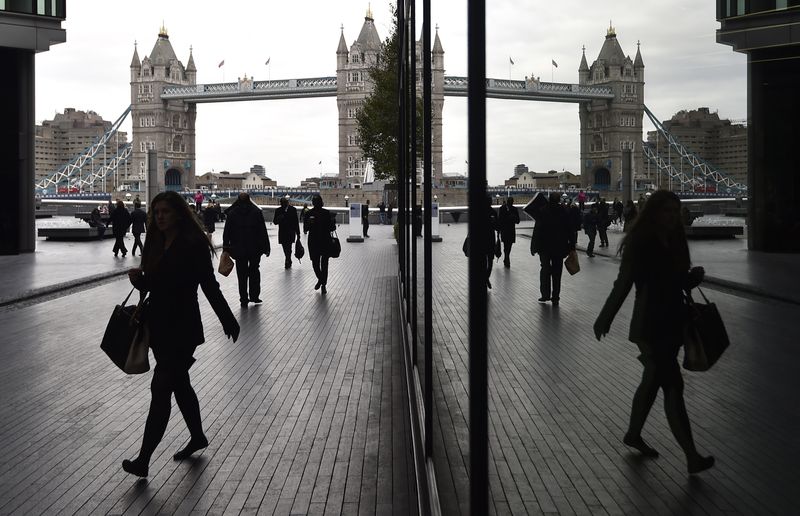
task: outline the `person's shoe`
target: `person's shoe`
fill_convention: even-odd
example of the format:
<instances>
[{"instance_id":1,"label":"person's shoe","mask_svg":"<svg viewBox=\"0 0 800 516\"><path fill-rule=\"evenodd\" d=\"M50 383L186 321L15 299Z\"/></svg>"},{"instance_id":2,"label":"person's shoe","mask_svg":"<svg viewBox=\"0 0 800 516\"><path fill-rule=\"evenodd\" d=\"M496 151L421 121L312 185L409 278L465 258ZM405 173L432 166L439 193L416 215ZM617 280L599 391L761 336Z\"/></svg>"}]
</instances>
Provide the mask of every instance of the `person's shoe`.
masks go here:
<instances>
[{"instance_id":1,"label":"person's shoe","mask_svg":"<svg viewBox=\"0 0 800 516\"><path fill-rule=\"evenodd\" d=\"M240 300L240 305L244 308L246 308L248 305L248 301L246 300L242 300L241 302Z\"/></svg>"},{"instance_id":2,"label":"person's shoe","mask_svg":"<svg viewBox=\"0 0 800 516\"><path fill-rule=\"evenodd\" d=\"M539 302L543 303L552 300L550 299L552 298L543 296L538 299Z\"/></svg>"},{"instance_id":3,"label":"person's shoe","mask_svg":"<svg viewBox=\"0 0 800 516\"><path fill-rule=\"evenodd\" d=\"M323 284L319 281L318 281L315 286L314 288L315 290L319 290L322 285Z\"/></svg>"},{"instance_id":4,"label":"person's shoe","mask_svg":"<svg viewBox=\"0 0 800 516\"><path fill-rule=\"evenodd\" d=\"M688 471L690 475L693 475L709 469L714 466L715 460L713 456L702 457L698 454L697 456L688 460Z\"/></svg>"},{"instance_id":5,"label":"person's shoe","mask_svg":"<svg viewBox=\"0 0 800 516\"><path fill-rule=\"evenodd\" d=\"M590 257L594 257L596 256L592 253L587 253L587 256Z\"/></svg>"},{"instance_id":6,"label":"person's shoe","mask_svg":"<svg viewBox=\"0 0 800 516\"><path fill-rule=\"evenodd\" d=\"M122 469L126 472L134 475L140 477L147 477L149 472L148 464L145 463L138 458L137 459L131 460L125 459L122 463Z\"/></svg>"},{"instance_id":7,"label":"person's shoe","mask_svg":"<svg viewBox=\"0 0 800 516\"><path fill-rule=\"evenodd\" d=\"M623 443L628 446L632 447L638 450L643 456L652 458L656 458L660 455L656 450L645 443L641 436L630 436L626 434L623 439Z\"/></svg>"},{"instance_id":8,"label":"person's shoe","mask_svg":"<svg viewBox=\"0 0 800 516\"><path fill-rule=\"evenodd\" d=\"M128 253L124 252L122 254L123 258L125 258L127 254Z\"/></svg>"},{"instance_id":9,"label":"person's shoe","mask_svg":"<svg viewBox=\"0 0 800 516\"><path fill-rule=\"evenodd\" d=\"M116 251L114 254L115 258L118 258L118 254Z\"/></svg>"},{"instance_id":10,"label":"person's shoe","mask_svg":"<svg viewBox=\"0 0 800 516\"><path fill-rule=\"evenodd\" d=\"M259 298L250 298L250 302L258 304L258 303L262 303L262 300Z\"/></svg>"},{"instance_id":11,"label":"person's shoe","mask_svg":"<svg viewBox=\"0 0 800 516\"><path fill-rule=\"evenodd\" d=\"M553 306L558 306L559 304L559 298L552 298L552 300L551 301Z\"/></svg>"},{"instance_id":12,"label":"person's shoe","mask_svg":"<svg viewBox=\"0 0 800 516\"><path fill-rule=\"evenodd\" d=\"M323 295L327 294L327 290L326 285L322 285L321 288L321 294Z\"/></svg>"},{"instance_id":13,"label":"person's shoe","mask_svg":"<svg viewBox=\"0 0 800 516\"><path fill-rule=\"evenodd\" d=\"M510 268L511 264L510 266L510 261L505 261L504 263L504 267L506 268Z\"/></svg>"},{"instance_id":14,"label":"person's shoe","mask_svg":"<svg viewBox=\"0 0 800 516\"><path fill-rule=\"evenodd\" d=\"M286 263L285 261L285 269L290 269L292 265L291 261L287 261Z\"/></svg>"},{"instance_id":15,"label":"person's shoe","mask_svg":"<svg viewBox=\"0 0 800 516\"><path fill-rule=\"evenodd\" d=\"M488 289L492 289L492 285L489 279L486 280L486 285Z\"/></svg>"},{"instance_id":16,"label":"person's shoe","mask_svg":"<svg viewBox=\"0 0 800 516\"><path fill-rule=\"evenodd\" d=\"M192 438L183 449L174 454L173 459L177 461L183 460L191 456L195 452L205 448L208 446L208 442L207 437L203 436L197 439Z\"/></svg>"}]
</instances>

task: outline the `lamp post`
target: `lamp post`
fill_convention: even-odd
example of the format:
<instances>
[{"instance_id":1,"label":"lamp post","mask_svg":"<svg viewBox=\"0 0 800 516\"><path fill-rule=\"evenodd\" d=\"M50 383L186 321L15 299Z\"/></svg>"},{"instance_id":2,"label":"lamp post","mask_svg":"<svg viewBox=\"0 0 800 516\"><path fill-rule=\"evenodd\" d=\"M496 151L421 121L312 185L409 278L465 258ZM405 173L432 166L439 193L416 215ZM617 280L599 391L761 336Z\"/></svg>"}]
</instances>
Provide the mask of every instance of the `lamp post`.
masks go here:
<instances>
[{"instance_id":1,"label":"lamp post","mask_svg":"<svg viewBox=\"0 0 800 516\"><path fill-rule=\"evenodd\" d=\"M349 196L347 195L344 196L345 203L345 207L348 207L349 205Z\"/></svg>"}]
</instances>

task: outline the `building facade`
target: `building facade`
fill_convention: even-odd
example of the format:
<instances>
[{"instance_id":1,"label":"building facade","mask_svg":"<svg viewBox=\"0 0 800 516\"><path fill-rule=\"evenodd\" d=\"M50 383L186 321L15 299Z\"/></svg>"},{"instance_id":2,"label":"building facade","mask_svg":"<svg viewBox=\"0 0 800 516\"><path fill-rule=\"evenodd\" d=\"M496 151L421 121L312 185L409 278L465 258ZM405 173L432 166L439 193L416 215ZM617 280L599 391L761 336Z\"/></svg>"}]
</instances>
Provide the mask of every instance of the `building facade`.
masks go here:
<instances>
[{"instance_id":1,"label":"building facade","mask_svg":"<svg viewBox=\"0 0 800 516\"><path fill-rule=\"evenodd\" d=\"M70 162L76 155L81 154L111 128L112 122L104 120L101 116L93 111L83 111L72 108L65 108L63 113L57 113L52 120L44 120L35 129L36 182L49 177L65 164ZM107 148L106 157L109 161L115 156L117 152L127 144L127 133L118 130L115 137ZM109 192L115 181L111 181L106 184ZM124 164L120 169L120 174L125 174ZM102 162L97 162L96 167L102 166Z\"/></svg>"},{"instance_id":2,"label":"building facade","mask_svg":"<svg viewBox=\"0 0 800 516\"><path fill-rule=\"evenodd\" d=\"M195 188L195 136L196 104L177 100L161 101L161 93L166 85L195 85L197 72L193 58L191 48L186 66L177 58L169 39L166 29L162 26L152 51L140 61L136 46L130 67L131 103L131 116L134 129L132 145L131 164L133 170L143 178L147 171L147 150L156 149L158 160L157 173L158 191L191 189Z\"/></svg>"},{"instance_id":3,"label":"building facade","mask_svg":"<svg viewBox=\"0 0 800 516\"><path fill-rule=\"evenodd\" d=\"M604 43L597 58L590 67L587 62L584 50L579 69L579 85L599 85L611 87L615 98L609 101L603 100L581 103L579 109L580 127L581 177L582 187L597 190L621 190L623 150L631 149L633 156L632 171L635 176L643 172L642 139L642 119L644 112L644 64L638 44L635 59L626 56L618 42L615 29L609 26Z\"/></svg>"},{"instance_id":4,"label":"building facade","mask_svg":"<svg viewBox=\"0 0 800 516\"><path fill-rule=\"evenodd\" d=\"M705 161L722 173L741 184L747 184L747 126L743 124L736 124L726 119L720 119L717 113L712 113L706 106L694 110L677 112L670 120L663 122L663 127L680 142L698 156L702 156ZM647 135L648 144L658 145L660 149L667 149L668 144L665 138L656 131L649 131ZM667 158L667 152L660 153Z\"/></svg>"},{"instance_id":5,"label":"building facade","mask_svg":"<svg viewBox=\"0 0 800 516\"><path fill-rule=\"evenodd\" d=\"M359 188L368 172L367 162L359 146L358 129L356 118L357 112L374 89L369 73L370 68L378 64L383 45L374 23L374 19L370 8L366 15L358 38L348 47L342 30L336 53L337 57L337 102L339 118L339 172L335 182L340 187ZM437 31L432 49L432 174L434 186L442 185L442 114L444 99L444 51ZM418 95L422 95L422 42L416 42L417 60L417 87ZM419 177L417 182L421 182L422 170L422 155L418 163Z\"/></svg>"}]
</instances>

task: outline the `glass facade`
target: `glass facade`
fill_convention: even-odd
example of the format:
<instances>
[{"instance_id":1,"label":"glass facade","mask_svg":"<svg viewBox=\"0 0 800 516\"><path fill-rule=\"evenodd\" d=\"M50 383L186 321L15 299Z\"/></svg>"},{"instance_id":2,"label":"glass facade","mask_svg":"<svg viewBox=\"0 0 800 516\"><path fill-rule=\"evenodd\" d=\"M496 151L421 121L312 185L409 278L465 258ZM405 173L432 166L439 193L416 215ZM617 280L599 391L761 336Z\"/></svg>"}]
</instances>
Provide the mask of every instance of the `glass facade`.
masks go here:
<instances>
[{"instance_id":1,"label":"glass facade","mask_svg":"<svg viewBox=\"0 0 800 516\"><path fill-rule=\"evenodd\" d=\"M717 18L720 19L777 11L800 7L800 0L718 0L717 5Z\"/></svg>"},{"instance_id":2,"label":"glass facade","mask_svg":"<svg viewBox=\"0 0 800 516\"><path fill-rule=\"evenodd\" d=\"M0 11L23 14L51 17L61 19L66 19L66 0L0 0Z\"/></svg>"}]
</instances>

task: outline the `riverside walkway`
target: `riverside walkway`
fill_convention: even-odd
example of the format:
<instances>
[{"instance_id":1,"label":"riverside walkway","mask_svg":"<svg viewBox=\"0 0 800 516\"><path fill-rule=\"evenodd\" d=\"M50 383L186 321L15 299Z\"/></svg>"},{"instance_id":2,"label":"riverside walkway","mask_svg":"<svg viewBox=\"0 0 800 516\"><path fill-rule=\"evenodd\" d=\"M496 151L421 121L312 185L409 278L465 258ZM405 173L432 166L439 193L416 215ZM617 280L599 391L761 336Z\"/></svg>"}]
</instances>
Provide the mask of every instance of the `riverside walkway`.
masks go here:
<instances>
[{"instance_id":1,"label":"riverside walkway","mask_svg":"<svg viewBox=\"0 0 800 516\"><path fill-rule=\"evenodd\" d=\"M327 298L313 290L314 276L307 258L286 272L271 224L272 256L262 260L262 305L239 308L235 276L217 278L243 328L239 342L227 341L206 300L200 295L207 342L198 349L192 373L211 445L194 460L173 463L171 456L188 437L177 409L152 462L150 479L141 482L121 471L120 461L137 454L149 400L149 375L125 376L98 349L111 308L130 290L123 272L139 259L114 259L110 241L77 243L39 242L38 253L0 258L0 384L3 398L0 407L0 514L151 514L156 513L257 514L415 514L417 505L396 285L396 250L389 226L373 225L365 244L343 244L342 258L332 261ZM640 371L633 345L625 341L633 296L624 305L605 340L596 342L590 327L615 278L618 262L612 257L581 258L582 272L564 278L560 308L538 304L538 258L530 257L527 238L518 237L510 270L495 266L489 300L490 489L493 514L797 514L800 496L795 487L800 456L800 410L795 398L800 389L800 301L795 301L800 268L797 256L744 253L742 241L692 243L693 261L707 268L709 297L717 303L731 333L732 346L712 372L685 374L687 404L700 451L717 457L716 467L690 480L658 401L645 427L645 436L662 455L658 460L642 460L620 443ZM460 250L467 224L442 225L443 243L434 244L434 463L443 514L468 512L467 262Z\"/></svg>"}]
</instances>

